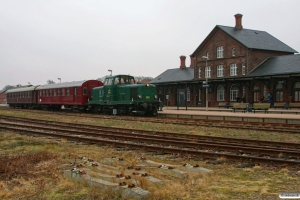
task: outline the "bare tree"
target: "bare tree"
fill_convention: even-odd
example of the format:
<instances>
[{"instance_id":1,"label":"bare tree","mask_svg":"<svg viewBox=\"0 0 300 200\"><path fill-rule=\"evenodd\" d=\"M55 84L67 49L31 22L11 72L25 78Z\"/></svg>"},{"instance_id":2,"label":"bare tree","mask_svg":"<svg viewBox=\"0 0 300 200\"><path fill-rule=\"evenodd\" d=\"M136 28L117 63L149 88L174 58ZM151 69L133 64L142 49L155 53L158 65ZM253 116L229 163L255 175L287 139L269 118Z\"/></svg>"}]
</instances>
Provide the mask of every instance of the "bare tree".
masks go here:
<instances>
[{"instance_id":1,"label":"bare tree","mask_svg":"<svg viewBox=\"0 0 300 200\"><path fill-rule=\"evenodd\" d=\"M56 83L52 80L47 80L47 84L54 84Z\"/></svg>"},{"instance_id":2,"label":"bare tree","mask_svg":"<svg viewBox=\"0 0 300 200\"><path fill-rule=\"evenodd\" d=\"M9 85L7 85L4 87L3 88L1 91L0 89L0 93L9 89L14 88L14 86Z\"/></svg>"},{"instance_id":3,"label":"bare tree","mask_svg":"<svg viewBox=\"0 0 300 200\"><path fill-rule=\"evenodd\" d=\"M105 76L104 76L100 78L96 79L97 80L103 82L104 82L105 78L109 76L107 75Z\"/></svg>"}]
</instances>

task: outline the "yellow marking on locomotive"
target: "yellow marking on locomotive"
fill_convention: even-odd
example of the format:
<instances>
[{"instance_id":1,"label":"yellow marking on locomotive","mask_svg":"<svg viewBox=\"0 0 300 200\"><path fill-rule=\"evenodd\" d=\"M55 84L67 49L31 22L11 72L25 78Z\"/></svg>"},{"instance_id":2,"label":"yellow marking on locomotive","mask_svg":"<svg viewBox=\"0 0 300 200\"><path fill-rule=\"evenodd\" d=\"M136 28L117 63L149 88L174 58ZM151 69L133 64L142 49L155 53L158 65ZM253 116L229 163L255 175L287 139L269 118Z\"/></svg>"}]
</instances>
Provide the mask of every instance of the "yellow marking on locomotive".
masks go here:
<instances>
[{"instance_id":1,"label":"yellow marking on locomotive","mask_svg":"<svg viewBox=\"0 0 300 200\"><path fill-rule=\"evenodd\" d=\"M108 90L108 94L111 94L111 92L109 88Z\"/></svg>"},{"instance_id":2,"label":"yellow marking on locomotive","mask_svg":"<svg viewBox=\"0 0 300 200\"><path fill-rule=\"evenodd\" d=\"M146 96L146 99L150 99L150 96Z\"/></svg>"}]
</instances>

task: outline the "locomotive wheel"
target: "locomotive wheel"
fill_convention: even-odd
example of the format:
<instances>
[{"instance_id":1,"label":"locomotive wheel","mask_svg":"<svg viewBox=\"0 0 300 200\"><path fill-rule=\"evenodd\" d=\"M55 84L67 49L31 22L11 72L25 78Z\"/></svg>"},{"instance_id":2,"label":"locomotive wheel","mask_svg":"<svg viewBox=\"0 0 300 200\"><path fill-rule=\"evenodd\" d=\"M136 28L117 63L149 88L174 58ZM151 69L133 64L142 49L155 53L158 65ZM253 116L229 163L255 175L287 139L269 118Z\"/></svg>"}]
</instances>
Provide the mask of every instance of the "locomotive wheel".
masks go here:
<instances>
[{"instance_id":1,"label":"locomotive wheel","mask_svg":"<svg viewBox=\"0 0 300 200\"><path fill-rule=\"evenodd\" d=\"M157 116L158 115L158 111L156 107L154 107L152 113L153 116Z\"/></svg>"},{"instance_id":2,"label":"locomotive wheel","mask_svg":"<svg viewBox=\"0 0 300 200\"><path fill-rule=\"evenodd\" d=\"M92 112L96 114L98 113L97 107L95 106L93 107L92 108Z\"/></svg>"}]
</instances>

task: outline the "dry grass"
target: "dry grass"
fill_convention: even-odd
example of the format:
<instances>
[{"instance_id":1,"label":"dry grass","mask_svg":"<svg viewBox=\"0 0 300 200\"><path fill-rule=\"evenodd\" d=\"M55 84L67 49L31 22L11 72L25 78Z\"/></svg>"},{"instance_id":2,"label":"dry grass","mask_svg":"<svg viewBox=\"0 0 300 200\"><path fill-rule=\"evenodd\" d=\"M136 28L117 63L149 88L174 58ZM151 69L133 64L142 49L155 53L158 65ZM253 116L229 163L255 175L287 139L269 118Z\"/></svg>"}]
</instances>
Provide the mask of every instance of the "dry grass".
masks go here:
<instances>
[{"instance_id":1,"label":"dry grass","mask_svg":"<svg viewBox=\"0 0 300 200\"><path fill-rule=\"evenodd\" d=\"M149 199L276 199L279 192L299 192L300 177L295 175L287 168L273 169L257 166L250 168L241 169L229 163L223 158L217 159L225 164L219 165L213 165L195 161L188 157L174 159L175 155L153 156L144 152L120 152L113 148L71 143L65 140L58 141L21 135L9 132L0 131L0 199L126 199L122 194L109 190L103 191L99 188L91 187L84 183L75 182L63 176L61 166L69 163L80 162L79 157L83 156L99 161L105 158L115 157L124 159L124 162L120 162L116 159L108 163L112 168L116 167L121 173L125 172L128 166L138 166L138 158L145 157L157 162L180 165L186 163L193 165L198 164L202 167L214 170L213 174L204 174L188 171L188 178L178 178L154 168L147 171L152 175L164 182L163 186L150 183L145 177L137 177L133 183L151 192ZM272 134L263 132L226 129L221 130L213 128L163 125L147 123L128 123L120 121L110 121L84 118L84 120L51 115L52 120L70 122L77 120L76 122L101 125L108 124L125 127L178 132L196 134L267 139L271 138L286 141L300 142L299 134L285 134L276 133ZM97 176L96 172L114 175L109 168L94 171L93 176ZM39 114L40 119L50 119L46 114ZM7 111L0 111L0 114L17 115ZM27 113L16 113L20 116L34 116ZM119 164L125 162L126 166Z\"/></svg>"}]
</instances>

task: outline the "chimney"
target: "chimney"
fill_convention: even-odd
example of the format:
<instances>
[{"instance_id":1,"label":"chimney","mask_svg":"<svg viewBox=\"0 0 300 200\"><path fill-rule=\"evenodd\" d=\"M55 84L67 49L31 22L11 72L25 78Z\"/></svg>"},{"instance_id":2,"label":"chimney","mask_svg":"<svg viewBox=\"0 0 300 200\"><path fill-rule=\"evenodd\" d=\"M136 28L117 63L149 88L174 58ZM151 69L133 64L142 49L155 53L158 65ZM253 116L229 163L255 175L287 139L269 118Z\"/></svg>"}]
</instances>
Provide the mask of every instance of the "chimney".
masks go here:
<instances>
[{"instance_id":1,"label":"chimney","mask_svg":"<svg viewBox=\"0 0 300 200\"><path fill-rule=\"evenodd\" d=\"M243 29L242 22L242 16L244 15L240 14L236 14L235 16L234 14L236 21L236 23L235 28L241 30Z\"/></svg>"},{"instance_id":2,"label":"chimney","mask_svg":"<svg viewBox=\"0 0 300 200\"><path fill-rule=\"evenodd\" d=\"M192 56L190 56L190 67L194 67L195 64L194 61L195 58Z\"/></svg>"},{"instance_id":3,"label":"chimney","mask_svg":"<svg viewBox=\"0 0 300 200\"><path fill-rule=\"evenodd\" d=\"M186 56L180 56L180 62L181 60L180 69L182 69L186 68L185 63Z\"/></svg>"}]
</instances>

